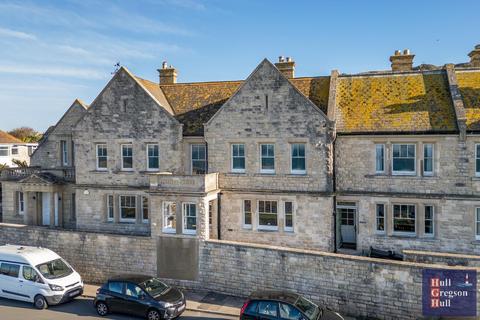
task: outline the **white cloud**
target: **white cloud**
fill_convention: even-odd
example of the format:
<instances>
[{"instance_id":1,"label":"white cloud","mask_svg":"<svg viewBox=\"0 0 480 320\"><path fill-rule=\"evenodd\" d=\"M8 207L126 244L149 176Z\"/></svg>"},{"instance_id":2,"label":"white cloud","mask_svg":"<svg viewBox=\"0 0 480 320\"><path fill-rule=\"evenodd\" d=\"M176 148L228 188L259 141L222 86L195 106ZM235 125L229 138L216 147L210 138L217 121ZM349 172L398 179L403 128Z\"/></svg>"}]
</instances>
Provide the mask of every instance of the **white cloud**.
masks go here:
<instances>
[{"instance_id":1,"label":"white cloud","mask_svg":"<svg viewBox=\"0 0 480 320\"><path fill-rule=\"evenodd\" d=\"M0 73L27 75L47 76L62 77L74 78L87 79L102 79L106 78L106 74L94 69L84 68L61 67L49 66L50 65L41 66L35 65L37 66L16 65L0 64Z\"/></svg>"},{"instance_id":2,"label":"white cloud","mask_svg":"<svg viewBox=\"0 0 480 320\"><path fill-rule=\"evenodd\" d=\"M23 32L5 28L1 28L0 26L0 37L9 37L26 40L35 40L36 38L36 36L35 35Z\"/></svg>"}]
</instances>

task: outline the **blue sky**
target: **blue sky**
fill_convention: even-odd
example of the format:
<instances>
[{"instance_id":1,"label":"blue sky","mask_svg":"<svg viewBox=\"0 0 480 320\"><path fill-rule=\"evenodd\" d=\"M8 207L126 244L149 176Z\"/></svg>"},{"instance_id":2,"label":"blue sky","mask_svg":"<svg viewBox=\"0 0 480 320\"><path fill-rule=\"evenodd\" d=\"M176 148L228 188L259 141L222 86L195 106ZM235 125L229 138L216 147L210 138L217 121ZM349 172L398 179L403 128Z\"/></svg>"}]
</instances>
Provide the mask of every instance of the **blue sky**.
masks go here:
<instances>
[{"instance_id":1,"label":"blue sky","mask_svg":"<svg viewBox=\"0 0 480 320\"><path fill-rule=\"evenodd\" d=\"M328 75L333 68L348 73L390 68L388 58L396 49L410 48L416 55L415 64L428 63L440 65L468 61L467 55L480 40L480 1L361 1L197 0L147 0L117 1L95 0L23 1L0 0L0 129L6 130L25 125L43 131L58 120L76 97L90 104L110 78L117 60L137 75L155 81L159 79L156 70L164 59L178 69L179 82L244 79L265 56L273 62L280 55L291 56L296 60L296 76Z\"/></svg>"}]
</instances>

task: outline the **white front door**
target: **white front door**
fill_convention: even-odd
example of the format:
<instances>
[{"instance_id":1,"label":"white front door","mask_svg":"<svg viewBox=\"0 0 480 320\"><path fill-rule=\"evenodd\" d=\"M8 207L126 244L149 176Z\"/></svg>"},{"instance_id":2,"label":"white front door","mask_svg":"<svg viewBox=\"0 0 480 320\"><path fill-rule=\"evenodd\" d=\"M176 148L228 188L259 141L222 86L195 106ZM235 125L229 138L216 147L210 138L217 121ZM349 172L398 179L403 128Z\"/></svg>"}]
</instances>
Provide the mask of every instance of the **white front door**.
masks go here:
<instances>
[{"instance_id":1,"label":"white front door","mask_svg":"<svg viewBox=\"0 0 480 320\"><path fill-rule=\"evenodd\" d=\"M50 193L43 192L42 195L42 225L47 226L51 225L50 224L50 204L51 206L50 199Z\"/></svg>"},{"instance_id":2,"label":"white front door","mask_svg":"<svg viewBox=\"0 0 480 320\"><path fill-rule=\"evenodd\" d=\"M350 205L342 205L337 207L338 213L340 217L340 223L341 243L352 244L356 244L356 206Z\"/></svg>"}]
</instances>

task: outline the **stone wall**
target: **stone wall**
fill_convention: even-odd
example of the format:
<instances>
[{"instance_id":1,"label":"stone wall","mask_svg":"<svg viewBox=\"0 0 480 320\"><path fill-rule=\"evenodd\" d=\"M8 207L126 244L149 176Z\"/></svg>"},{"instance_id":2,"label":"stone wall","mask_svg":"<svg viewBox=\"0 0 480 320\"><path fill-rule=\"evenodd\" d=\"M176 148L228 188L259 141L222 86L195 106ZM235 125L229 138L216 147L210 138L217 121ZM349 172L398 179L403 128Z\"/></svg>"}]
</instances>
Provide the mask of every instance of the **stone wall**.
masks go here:
<instances>
[{"instance_id":1,"label":"stone wall","mask_svg":"<svg viewBox=\"0 0 480 320\"><path fill-rule=\"evenodd\" d=\"M109 83L88 109L87 113L74 129L74 138L76 150L76 184L86 185L148 186L147 157L147 144L157 144L159 148L159 171L164 171L183 174L182 126L146 92L128 71L122 68ZM107 170L103 171L96 170L96 144L106 144L108 153ZM122 144L131 144L133 151L133 169L128 171L122 171Z\"/></svg>"},{"instance_id":2,"label":"stone wall","mask_svg":"<svg viewBox=\"0 0 480 320\"><path fill-rule=\"evenodd\" d=\"M423 263L434 264L446 265L451 266L467 266L471 267L480 268L480 256L478 255L457 254L451 253L444 253L425 251L407 250L403 250L404 260L406 261Z\"/></svg>"},{"instance_id":3,"label":"stone wall","mask_svg":"<svg viewBox=\"0 0 480 320\"><path fill-rule=\"evenodd\" d=\"M369 251L370 246L386 250L393 250L398 252L403 249L424 250L443 252L474 254L480 254L480 241L476 240L475 233L475 208L480 206L480 201L476 200L448 199L436 197L420 196L403 197L397 196L368 195L358 196L337 196L337 202L343 201L354 202L357 208L357 250ZM416 233L409 235L397 233L393 230L393 204L405 204L416 205ZM434 235L425 235L424 212L425 205L434 206ZM385 204L385 232L377 232L376 227L376 204Z\"/></svg>"},{"instance_id":4,"label":"stone wall","mask_svg":"<svg viewBox=\"0 0 480 320\"><path fill-rule=\"evenodd\" d=\"M459 140L458 136L417 136L377 136L373 137L357 136L339 136L336 141L336 159L335 163L337 190L343 192L411 193L416 193L420 196L433 194L448 195L479 195L480 182L475 176L475 143L480 142L476 136L469 137L465 145ZM392 143L411 143L416 144L416 176L400 176L391 174L391 147ZM434 171L433 176L422 176L423 143L434 143ZM375 144L385 144L385 174L375 174Z\"/></svg>"},{"instance_id":5,"label":"stone wall","mask_svg":"<svg viewBox=\"0 0 480 320\"><path fill-rule=\"evenodd\" d=\"M305 295L321 305L330 307L343 314L380 319L422 319L422 268L443 268L462 269L466 267L452 267L385 260L321 252L282 248L212 240L205 243L201 251L200 264L200 276L204 289L217 290L228 294L248 296L254 290L270 289L275 290L291 290ZM480 307L480 301L476 307Z\"/></svg>"},{"instance_id":6,"label":"stone wall","mask_svg":"<svg viewBox=\"0 0 480 320\"><path fill-rule=\"evenodd\" d=\"M0 224L0 245L11 244L39 246L51 249L68 261L87 283L101 283L110 277L118 274L137 273L155 275L157 271L156 250L156 243L151 237L139 237L94 233L66 231L45 228L20 225L12 225Z\"/></svg>"},{"instance_id":7,"label":"stone wall","mask_svg":"<svg viewBox=\"0 0 480 320\"><path fill-rule=\"evenodd\" d=\"M223 192L221 199L221 238L225 240L238 241L263 244L329 251L333 251L333 197L293 194L289 193L283 194L270 194ZM272 231L258 230L258 200L267 200L278 201L278 230ZM285 224L284 205L285 201L293 202L293 230L285 231ZM245 227L243 221L243 200L250 200L252 205L252 226Z\"/></svg>"}]
</instances>

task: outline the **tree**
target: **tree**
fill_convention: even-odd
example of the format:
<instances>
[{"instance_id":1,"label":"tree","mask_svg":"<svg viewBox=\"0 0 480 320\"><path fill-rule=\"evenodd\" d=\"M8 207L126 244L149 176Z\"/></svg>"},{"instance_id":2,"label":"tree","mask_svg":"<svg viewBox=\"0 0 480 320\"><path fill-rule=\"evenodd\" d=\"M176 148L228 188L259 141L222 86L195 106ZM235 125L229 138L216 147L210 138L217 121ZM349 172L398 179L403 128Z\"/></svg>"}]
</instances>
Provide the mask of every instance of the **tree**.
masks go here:
<instances>
[{"instance_id":1,"label":"tree","mask_svg":"<svg viewBox=\"0 0 480 320\"><path fill-rule=\"evenodd\" d=\"M24 142L29 143L33 143L38 142L41 138L42 136L43 135L32 128L28 127L20 127L12 130L8 132L8 133Z\"/></svg>"}]
</instances>

